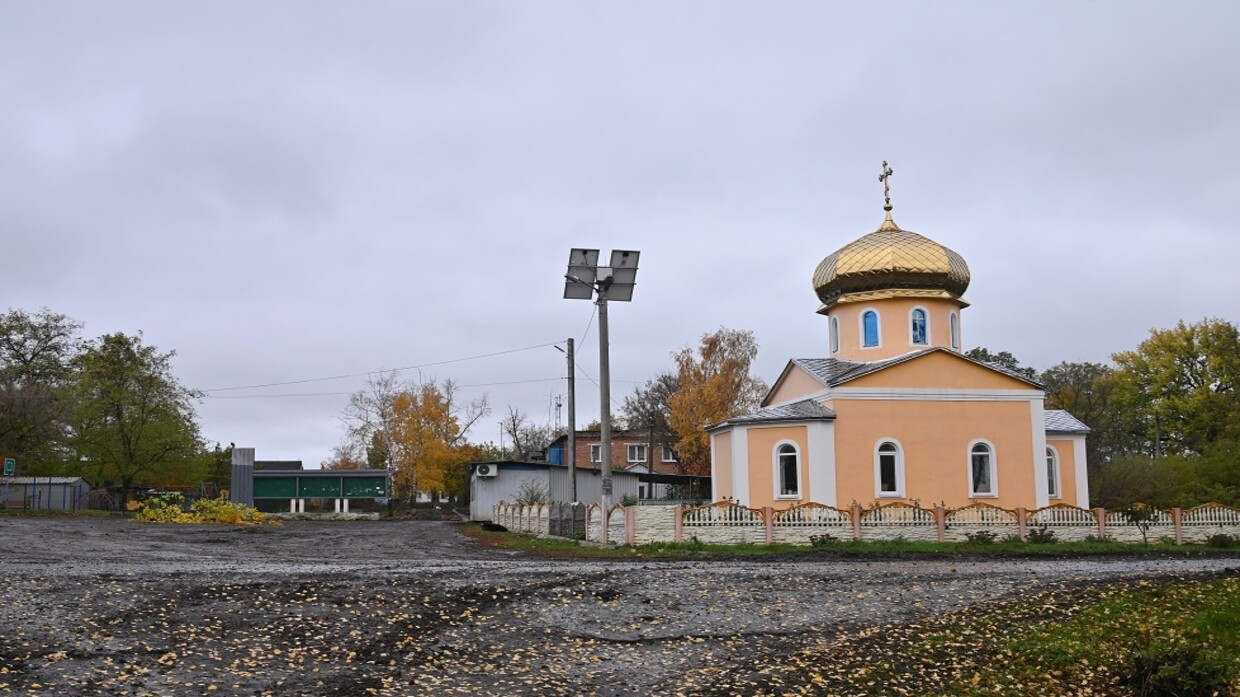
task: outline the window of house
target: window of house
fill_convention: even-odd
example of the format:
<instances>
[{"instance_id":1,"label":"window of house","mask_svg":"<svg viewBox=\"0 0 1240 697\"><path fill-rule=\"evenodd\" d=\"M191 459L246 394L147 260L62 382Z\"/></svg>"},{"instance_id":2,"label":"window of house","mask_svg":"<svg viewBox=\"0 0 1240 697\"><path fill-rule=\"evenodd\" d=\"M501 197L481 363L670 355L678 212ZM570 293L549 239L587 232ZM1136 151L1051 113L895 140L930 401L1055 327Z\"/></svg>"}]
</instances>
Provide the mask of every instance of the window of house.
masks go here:
<instances>
[{"instance_id":1,"label":"window of house","mask_svg":"<svg viewBox=\"0 0 1240 697\"><path fill-rule=\"evenodd\" d=\"M902 497L904 487L903 458L899 445L892 441L884 441L877 446L875 458L877 493L878 497Z\"/></svg>"},{"instance_id":2,"label":"window of house","mask_svg":"<svg viewBox=\"0 0 1240 697\"><path fill-rule=\"evenodd\" d=\"M839 351L840 338L839 335L839 322L837 317L832 317L830 326L831 336L831 350L833 354Z\"/></svg>"},{"instance_id":3,"label":"window of house","mask_svg":"<svg viewBox=\"0 0 1240 697\"><path fill-rule=\"evenodd\" d=\"M596 463L601 463L602 459L602 444L590 444L590 461Z\"/></svg>"},{"instance_id":4,"label":"window of house","mask_svg":"<svg viewBox=\"0 0 1240 697\"><path fill-rule=\"evenodd\" d=\"M954 311L950 316L950 322L951 344L953 349L960 349L959 328L959 323L958 316Z\"/></svg>"},{"instance_id":5,"label":"window of house","mask_svg":"<svg viewBox=\"0 0 1240 697\"><path fill-rule=\"evenodd\" d=\"M678 459L674 450L671 446L666 446L662 446L662 462L676 462Z\"/></svg>"},{"instance_id":6,"label":"window of house","mask_svg":"<svg viewBox=\"0 0 1240 697\"><path fill-rule=\"evenodd\" d=\"M776 471L778 491L778 498L796 498L800 496L799 489L799 471L797 450L795 446L785 443L776 449Z\"/></svg>"},{"instance_id":7,"label":"window of house","mask_svg":"<svg viewBox=\"0 0 1240 697\"><path fill-rule=\"evenodd\" d=\"M919 308L913 310L911 314L911 335L912 343L916 345L924 345L928 343L927 332L927 316L925 310Z\"/></svg>"},{"instance_id":8,"label":"window of house","mask_svg":"<svg viewBox=\"0 0 1240 697\"><path fill-rule=\"evenodd\" d=\"M647 459L647 444L627 444L628 462L633 463L644 463Z\"/></svg>"},{"instance_id":9,"label":"window of house","mask_svg":"<svg viewBox=\"0 0 1240 697\"><path fill-rule=\"evenodd\" d=\"M992 447L988 443L980 442L974 444L970 450L970 496L993 496L997 495L995 471L995 460Z\"/></svg>"},{"instance_id":10,"label":"window of house","mask_svg":"<svg viewBox=\"0 0 1240 697\"><path fill-rule=\"evenodd\" d=\"M868 310L862 315L863 335L863 347L875 347L880 345L880 340L878 314L875 310Z\"/></svg>"},{"instance_id":11,"label":"window of house","mask_svg":"<svg viewBox=\"0 0 1240 697\"><path fill-rule=\"evenodd\" d=\"M1051 498L1058 498L1061 496L1059 470L1057 451L1051 447L1047 447L1046 452L1046 458L1048 489L1048 496Z\"/></svg>"}]
</instances>

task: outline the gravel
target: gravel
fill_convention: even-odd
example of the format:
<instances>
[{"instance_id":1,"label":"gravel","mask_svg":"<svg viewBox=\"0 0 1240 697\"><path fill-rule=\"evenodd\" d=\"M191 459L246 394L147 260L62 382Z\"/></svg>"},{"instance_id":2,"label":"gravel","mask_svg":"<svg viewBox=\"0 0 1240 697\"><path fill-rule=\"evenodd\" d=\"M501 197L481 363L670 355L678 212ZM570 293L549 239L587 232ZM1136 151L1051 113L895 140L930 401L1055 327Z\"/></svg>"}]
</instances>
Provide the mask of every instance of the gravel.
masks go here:
<instances>
[{"instance_id":1,"label":"gravel","mask_svg":"<svg viewBox=\"0 0 1240 697\"><path fill-rule=\"evenodd\" d=\"M764 677L791 668L780 661L805 647L830 647L886 626L1064 587L1216 572L1240 565L1236 558L995 559L965 558L800 559L721 561L550 561L477 546L452 523L403 521L299 522L257 527L151 525L104 518L0 517L0 691L58 694L270 694L274 695L369 694L751 694L763 692Z\"/></svg>"}]
</instances>

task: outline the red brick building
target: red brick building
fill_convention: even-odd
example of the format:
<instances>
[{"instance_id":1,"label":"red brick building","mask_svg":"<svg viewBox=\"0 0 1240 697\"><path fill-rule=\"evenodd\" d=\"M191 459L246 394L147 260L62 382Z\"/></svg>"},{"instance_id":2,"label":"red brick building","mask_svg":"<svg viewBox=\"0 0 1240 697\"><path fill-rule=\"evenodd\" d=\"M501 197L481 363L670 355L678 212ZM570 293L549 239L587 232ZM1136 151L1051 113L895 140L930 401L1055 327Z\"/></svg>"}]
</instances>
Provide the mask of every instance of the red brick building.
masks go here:
<instances>
[{"instance_id":1,"label":"red brick building","mask_svg":"<svg viewBox=\"0 0 1240 697\"><path fill-rule=\"evenodd\" d=\"M644 430L614 430L612 434L612 453L611 462L614 470L627 470L632 469L663 474L681 474L681 466L673 447L673 440ZM602 457L601 433L597 431L576 431L576 464L580 467L595 469L601 467ZM567 465L566 451L568 438L565 434L552 442L547 449L547 462L551 464Z\"/></svg>"}]
</instances>

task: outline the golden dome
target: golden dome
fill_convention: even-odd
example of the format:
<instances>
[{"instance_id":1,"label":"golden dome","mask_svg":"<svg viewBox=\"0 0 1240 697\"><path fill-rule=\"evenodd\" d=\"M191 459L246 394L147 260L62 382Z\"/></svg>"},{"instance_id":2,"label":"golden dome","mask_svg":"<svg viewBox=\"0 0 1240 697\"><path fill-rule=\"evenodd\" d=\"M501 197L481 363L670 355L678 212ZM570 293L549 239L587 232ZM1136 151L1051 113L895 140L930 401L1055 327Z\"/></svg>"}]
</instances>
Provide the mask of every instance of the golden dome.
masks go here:
<instances>
[{"instance_id":1,"label":"golden dome","mask_svg":"<svg viewBox=\"0 0 1240 697\"><path fill-rule=\"evenodd\" d=\"M941 297L959 300L969 285L970 275L966 262L958 253L919 234L899 229L888 212L886 220L877 230L850 243L823 259L814 273L813 286L822 303L821 314L840 301L875 299L885 297Z\"/></svg>"}]
</instances>

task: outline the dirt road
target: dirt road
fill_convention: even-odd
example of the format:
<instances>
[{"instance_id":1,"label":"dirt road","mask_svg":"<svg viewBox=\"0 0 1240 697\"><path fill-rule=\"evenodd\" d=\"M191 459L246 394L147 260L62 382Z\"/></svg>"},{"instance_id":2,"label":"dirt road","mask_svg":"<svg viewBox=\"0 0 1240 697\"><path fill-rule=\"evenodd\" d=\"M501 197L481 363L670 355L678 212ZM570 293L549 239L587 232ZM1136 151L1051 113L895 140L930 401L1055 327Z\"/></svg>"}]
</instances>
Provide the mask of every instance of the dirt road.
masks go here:
<instances>
[{"instance_id":1,"label":"dirt road","mask_svg":"<svg viewBox=\"0 0 1240 697\"><path fill-rule=\"evenodd\" d=\"M129 695L269 694L273 695L370 694L756 694L768 689L791 669L783 659L806 646L828 647L891 624L1066 586L1208 572L1240 566L1238 559L1003 560L927 559L688 562L545 561L477 547L452 524L432 522L297 522L265 527L160 526L108 519L0 517L0 692Z\"/></svg>"}]
</instances>

